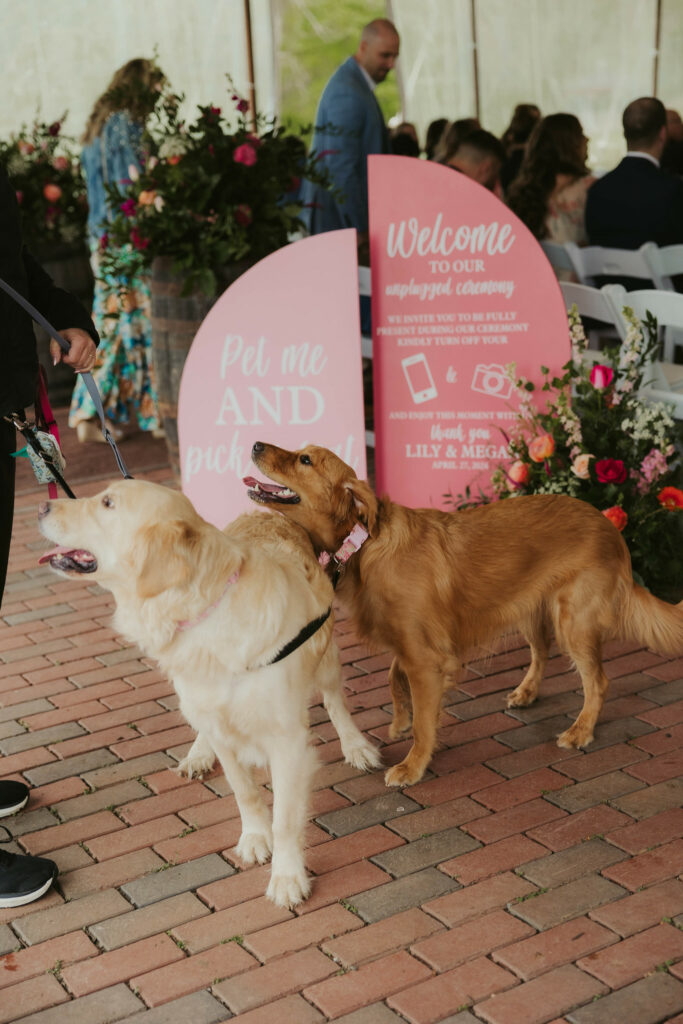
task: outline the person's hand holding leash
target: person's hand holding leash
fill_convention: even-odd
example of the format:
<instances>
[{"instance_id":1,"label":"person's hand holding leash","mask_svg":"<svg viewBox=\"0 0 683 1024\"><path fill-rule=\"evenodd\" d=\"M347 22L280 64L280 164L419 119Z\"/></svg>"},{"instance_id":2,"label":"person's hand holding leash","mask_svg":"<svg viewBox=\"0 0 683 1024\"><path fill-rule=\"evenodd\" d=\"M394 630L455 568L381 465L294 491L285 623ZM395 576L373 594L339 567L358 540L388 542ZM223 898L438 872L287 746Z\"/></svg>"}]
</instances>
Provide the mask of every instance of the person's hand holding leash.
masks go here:
<instances>
[{"instance_id":1,"label":"person's hand holding leash","mask_svg":"<svg viewBox=\"0 0 683 1024\"><path fill-rule=\"evenodd\" d=\"M70 343L70 349L68 353L63 351L55 338L50 340L50 352L54 366L60 361L73 368L74 372L90 372L94 367L96 355L96 346L89 334L80 328L68 328L60 331L63 338Z\"/></svg>"}]
</instances>

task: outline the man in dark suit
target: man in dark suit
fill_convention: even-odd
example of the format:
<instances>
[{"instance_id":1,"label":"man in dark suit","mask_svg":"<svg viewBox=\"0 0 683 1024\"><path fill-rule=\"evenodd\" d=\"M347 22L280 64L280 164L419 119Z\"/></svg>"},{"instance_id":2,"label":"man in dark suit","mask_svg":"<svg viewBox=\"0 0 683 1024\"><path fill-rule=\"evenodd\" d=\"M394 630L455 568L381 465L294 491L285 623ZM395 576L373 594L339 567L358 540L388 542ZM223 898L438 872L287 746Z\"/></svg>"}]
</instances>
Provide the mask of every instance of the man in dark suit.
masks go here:
<instances>
[{"instance_id":1,"label":"man in dark suit","mask_svg":"<svg viewBox=\"0 0 683 1024\"><path fill-rule=\"evenodd\" d=\"M625 249L636 249L650 240L661 246L683 242L683 181L660 170L660 159L667 140L667 120L664 105L657 98L645 97L631 102L623 112L623 124L628 153L616 168L595 182L588 191L586 206L586 228L590 244Z\"/></svg>"}]
</instances>

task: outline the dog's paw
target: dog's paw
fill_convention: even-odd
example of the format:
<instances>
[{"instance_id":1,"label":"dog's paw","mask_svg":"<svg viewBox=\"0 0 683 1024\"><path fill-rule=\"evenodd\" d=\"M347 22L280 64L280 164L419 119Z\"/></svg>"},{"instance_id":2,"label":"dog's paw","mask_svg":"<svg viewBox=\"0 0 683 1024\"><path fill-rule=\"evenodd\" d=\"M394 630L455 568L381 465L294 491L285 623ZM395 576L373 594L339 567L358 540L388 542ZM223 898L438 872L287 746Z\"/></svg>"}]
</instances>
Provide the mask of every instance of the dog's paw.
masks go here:
<instances>
[{"instance_id":1,"label":"dog's paw","mask_svg":"<svg viewBox=\"0 0 683 1024\"><path fill-rule=\"evenodd\" d=\"M186 756L178 764L175 769L176 773L189 779L196 778L201 778L213 768L215 761L214 751L205 739L199 734Z\"/></svg>"},{"instance_id":2,"label":"dog's paw","mask_svg":"<svg viewBox=\"0 0 683 1024\"><path fill-rule=\"evenodd\" d=\"M589 746L593 741L594 737L592 732L589 733L580 728L576 729L576 723L557 737L557 746L566 749L579 749Z\"/></svg>"},{"instance_id":3,"label":"dog's paw","mask_svg":"<svg viewBox=\"0 0 683 1024\"><path fill-rule=\"evenodd\" d=\"M290 909L307 899L311 891L311 881L303 868L294 874L272 875L266 893L266 897L277 906Z\"/></svg>"},{"instance_id":4,"label":"dog's paw","mask_svg":"<svg viewBox=\"0 0 683 1024\"><path fill-rule=\"evenodd\" d=\"M386 786L394 786L401 787L414 784L422 778L424 771L413 767L404 761L390 768L385 773L384 777Z\"/></svg>"},{"instance_id":5,"label":"dog's paw","mask_svg":"<svg viewBox=\"0 0 683 1024\"><path fill-rule=\"evenodd\" d=\"M536 700L537 696L536 692L520 686L509 694L507 700L507 708L518 707L523 707L528 706Z\"/></svg>"},{"instance_id":6,"label":"dog's paw","mask_svg":"<svg viewBox=\"0 0 683 1024\"><path fill-rule=\"evenodd\" d=\"M261 833L251 832L242 834L236 848L236 853L245 864L250 864L257 863L262 864L269 860L272 850L272 835L270 832L266 833Z\"/></svg>"},{"instance_id":7,"label":"dog's paw","mask_svg":"<svg viewBox=\"0 0 683 1024\"><path fill-rule=\"evenodd\" d=\"M360 770L367 771L381 766L381 756L375 746L363 737L362 737L350 744L346 745L343 751L345 761Z\"/></svg>"}]
</instances>

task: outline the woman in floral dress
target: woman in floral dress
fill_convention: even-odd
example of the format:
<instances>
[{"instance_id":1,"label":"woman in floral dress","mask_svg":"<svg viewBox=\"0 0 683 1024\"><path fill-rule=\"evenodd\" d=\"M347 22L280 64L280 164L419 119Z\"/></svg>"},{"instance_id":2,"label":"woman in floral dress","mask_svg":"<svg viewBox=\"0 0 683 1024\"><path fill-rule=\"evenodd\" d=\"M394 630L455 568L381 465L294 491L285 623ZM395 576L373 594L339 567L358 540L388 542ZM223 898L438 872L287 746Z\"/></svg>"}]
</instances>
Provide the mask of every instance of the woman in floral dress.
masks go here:
<instances>
[{"instance_id":1,"label":"woman in floral dress","mask_svg":"<svg viewBox=\"0 0 683 1024\"><path fill-rule=\"evenodd\" d=\"M124 434L119 426L128 424L133 414L141 430L159 432L159 420L152 362L151 335L151 304L149 276L135 273L110 273L103 264L103 253L106 247L106 223L110 215L106 184L124 184L137 174L145 159L143 144L144 123L153 107L163 80L162 73L152 61L139 58L130 61L116 72L107 90L95 103L84 134L81 161L87 188L89 208L88 237L95 283L92 315L101 339L93 374L102 398L112 434L118 439ZM69 425L75 427L80 441L102 441L103 437L91 398L79 376L73 395L69 416ZM125 249L118 260L125 265Z\"/></svg>"}]
</instances>

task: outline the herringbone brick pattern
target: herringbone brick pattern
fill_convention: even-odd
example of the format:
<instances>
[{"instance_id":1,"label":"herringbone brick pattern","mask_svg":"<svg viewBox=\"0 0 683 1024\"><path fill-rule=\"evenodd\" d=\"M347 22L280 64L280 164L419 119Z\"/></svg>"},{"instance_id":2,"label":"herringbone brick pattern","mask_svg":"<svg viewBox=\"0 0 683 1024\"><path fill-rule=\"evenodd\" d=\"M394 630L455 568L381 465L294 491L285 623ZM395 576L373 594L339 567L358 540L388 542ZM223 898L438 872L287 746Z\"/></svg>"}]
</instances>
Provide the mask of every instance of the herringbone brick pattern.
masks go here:
<instances>
[{"instance_id":1,"label":"herringbone brick pattern","mask_svg":"<svg viewBox=\"0 0 683 1024\"><path fill-rule=\"evenodd\" d=\"M331 1020L352 1024L544 1024L652 1024L683 1019L683 658L670 659L615 643L605 651L611 690L593 744L587 752L561 751L553 741L579 708L578 680L562 656L552 658L539 702L526 710L507 711L504 700L527 664L527 650L514 638L498 651L479 651L443 711L440 748L422 782L402 791L386 790L381 772L362 775L342 762L338 742L320 704L311 708L311 728L320 763L307 838L307 864L314 877L312 898L292 913L265 901L268 867L245 868L234 852L240 827L234 798L219 772L201 782L181 780L173 770L193 736L180 717L173 688L148 659L112 632L110 596L91 583L61 580L36 562L44 544L36 529L36 505L44 497L22 470L9 578L0 623L0 773L33 786L29 807L8 821L17 851L51 856L61 868L57 884L44 898L23 908L0 911L0 1024L101 1024L118 1021L208 1024L235 1019L243 1024L311 1024ZM335 632L342 651L348 701L361 728L380 745L386 766L398 762L408 742L389 743L388 655L366 650L340 612ZM107 449L91 447L82 466L78 494L94 493L111 468ZM128 448L132 472L165 483L169 476L157 447L148 450Z\"/></svg>"}]
</instances>

